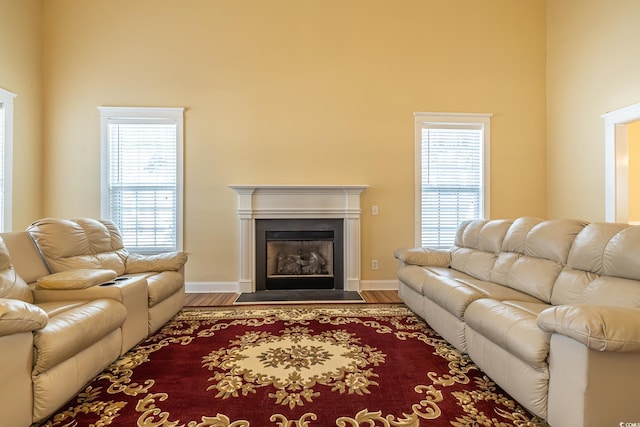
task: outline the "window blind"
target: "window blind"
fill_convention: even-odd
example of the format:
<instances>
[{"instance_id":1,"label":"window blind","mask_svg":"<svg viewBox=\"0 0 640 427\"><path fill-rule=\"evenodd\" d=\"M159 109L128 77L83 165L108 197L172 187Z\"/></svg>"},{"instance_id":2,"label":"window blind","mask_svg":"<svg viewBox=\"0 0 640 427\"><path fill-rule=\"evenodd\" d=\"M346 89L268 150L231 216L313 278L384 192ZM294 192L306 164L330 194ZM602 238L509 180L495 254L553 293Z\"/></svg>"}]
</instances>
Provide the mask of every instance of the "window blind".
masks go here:
<instances>
[{"instance_id":1,"label":"window blind","mask_svg":"<svg viewBox=\"0 0 640 427\"><path fill-rule=\"evenodd\" d=\"M109 189L109 206L110 218L119 226L125 246L133 252L150 253L176 250L178 180L177 175L177 125L172 119L108 119Z\"/></svg>"},{"instance_id":2,"label":"window blind","mask_svg":"<svg viewBox=\"0 0 640 427\"><path fill-rule=\"evenodd\" d=\"M483 208L483 125L445 124L433 123L435 124L423 124L421 140L421 230L422 246L439 247L449 247L453 245L457 228L461 221L482 218Z\"/></svg>"}]
</instances>

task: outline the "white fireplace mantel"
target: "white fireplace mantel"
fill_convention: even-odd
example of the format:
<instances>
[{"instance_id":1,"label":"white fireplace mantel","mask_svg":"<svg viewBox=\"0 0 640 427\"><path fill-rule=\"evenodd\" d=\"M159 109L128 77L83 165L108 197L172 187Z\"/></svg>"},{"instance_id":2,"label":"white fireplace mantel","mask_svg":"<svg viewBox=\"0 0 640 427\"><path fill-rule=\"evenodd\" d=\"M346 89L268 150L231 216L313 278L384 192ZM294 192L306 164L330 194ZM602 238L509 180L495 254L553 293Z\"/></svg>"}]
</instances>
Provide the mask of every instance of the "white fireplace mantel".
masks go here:
<instances>
[{"instance_id":1,"label":"white fireplace mantel","mask_svg":"<svg viewBox=\"0 0 640 427\"><path fill-rule=\"evenodd\" d=\"M344 277L345 290L357 291L360 287L360 220L361 214L360 195L369 186L365 185L329 185L325 186L309 185L229 185L238 195L238 216L240 220L240 271L239 286L241 292L255 292L255 219L339 218L344 220Z\"/></svg>"}]
</instances>

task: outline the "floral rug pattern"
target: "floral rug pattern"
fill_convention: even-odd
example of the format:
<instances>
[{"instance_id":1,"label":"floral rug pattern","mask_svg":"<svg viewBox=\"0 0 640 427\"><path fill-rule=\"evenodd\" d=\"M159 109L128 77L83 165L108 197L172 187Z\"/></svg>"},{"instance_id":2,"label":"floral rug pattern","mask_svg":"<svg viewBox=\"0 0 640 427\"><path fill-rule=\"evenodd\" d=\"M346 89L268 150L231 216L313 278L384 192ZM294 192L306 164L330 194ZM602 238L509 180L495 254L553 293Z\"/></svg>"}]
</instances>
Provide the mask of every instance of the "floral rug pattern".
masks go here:
<instances>
[{"instance_id":1,"label":"floral rug pattern","mask_svg":"<svg viewBox=\"0 0 640 427\"><path fill-rule=\"evenodd\" d=\"M457 352L402 304L362 305L246 306L182 311L160 331L116 361L90 384L71 402L42 425L49 427L74 426L297 427L337 427L498 426L548 426L544 422L525 411L479 370L468 357Z\"/></svg>"}]
</instances>

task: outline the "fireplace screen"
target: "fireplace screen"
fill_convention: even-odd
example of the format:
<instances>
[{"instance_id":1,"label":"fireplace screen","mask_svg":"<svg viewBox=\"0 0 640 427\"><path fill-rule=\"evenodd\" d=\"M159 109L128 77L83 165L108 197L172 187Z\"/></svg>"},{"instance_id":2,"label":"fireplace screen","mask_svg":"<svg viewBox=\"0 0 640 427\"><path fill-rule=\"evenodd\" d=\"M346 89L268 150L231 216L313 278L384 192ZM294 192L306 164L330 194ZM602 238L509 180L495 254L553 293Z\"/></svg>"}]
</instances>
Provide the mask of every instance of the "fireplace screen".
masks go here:
<instances>
[{"instance_id":1,"label":"fireplace screen","mask_svg":"<svg viewBox=\"0 0 640 427\"><path fill-rule=\"evenodd\" d=\"M311 240L303 240L299 239L289 240L275 240L268 235L267 238L267 277L307 276L310 277L316 276L329 277L333 277L333 239L327 239L315 238Z\"/></svg>"},{"instance_id":2,"label":"fireplace screen","mask_svg":"<svg viewBox=\"0 0 640 427\"><path fill-rule=\"evenodd\" d=\"M344 254L343 219L297 219L293 220L277 219L256 219L256 290L283 289L344 289Z\"/></svg>"}]
</instances>

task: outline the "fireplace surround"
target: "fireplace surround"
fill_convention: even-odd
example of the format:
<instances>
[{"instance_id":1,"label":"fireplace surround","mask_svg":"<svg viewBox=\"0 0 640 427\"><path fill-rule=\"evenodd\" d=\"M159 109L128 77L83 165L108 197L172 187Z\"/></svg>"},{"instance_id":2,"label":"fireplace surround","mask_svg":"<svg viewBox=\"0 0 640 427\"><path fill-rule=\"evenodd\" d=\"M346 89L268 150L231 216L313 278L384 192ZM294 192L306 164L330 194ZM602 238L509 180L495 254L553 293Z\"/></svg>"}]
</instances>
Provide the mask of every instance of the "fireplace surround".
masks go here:
<instances>
[{"instance_id":1,"label":"fireplace surround","mask_svg":"<svg viewBox=\"0 0 640 427\"><path fill-rule=\"evenodd\" d=\"M237 212L240 223L240 254L239 291L244 293L262 290L262 286L257 283L256 251L258 234L256 225L266 219L294 222L300 220L341 220L342 243L333 248L334 259L337 252L342 251L342 260L332 267L334 276L339 276L335 282L342 282L342 288L346 291L360 291L360 220L361 216L360 199L361 193L369 186L365 185L330 185L326 186L306 185L230 185L238 196L238 207ZM298 239L287 236L290 240L307 241L307 237ZM301 252L292 254L309 257L310 250L305 254ZM330 289L341 289L334 284Z\"/></svg>"}]
</instances>

